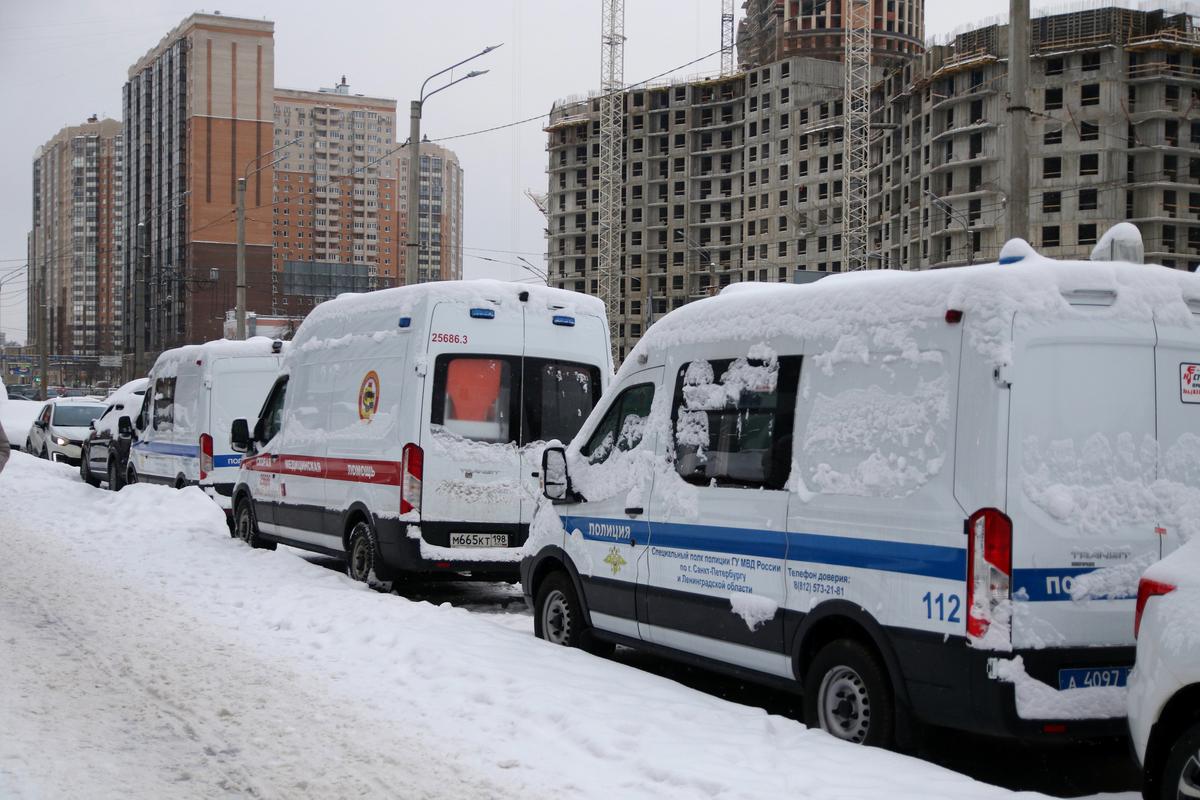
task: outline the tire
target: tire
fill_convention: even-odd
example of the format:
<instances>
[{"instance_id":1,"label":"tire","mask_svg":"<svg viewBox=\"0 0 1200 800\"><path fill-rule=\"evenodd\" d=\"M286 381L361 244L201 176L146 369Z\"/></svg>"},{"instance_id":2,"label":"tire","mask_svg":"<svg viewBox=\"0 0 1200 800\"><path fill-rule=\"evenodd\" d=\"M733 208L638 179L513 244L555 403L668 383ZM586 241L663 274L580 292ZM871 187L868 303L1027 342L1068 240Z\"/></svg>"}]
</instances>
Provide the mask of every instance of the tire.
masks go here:
<instances>
[{"instance_id":1,"label":"tire","mask_svg":"<svg viewBox=\"0 0 1200 800\"><path fill-rule=\"evenodd\" d=\"M23 451L28 454L32 454L33 448L31 440L27 438L24 446Z\"/></svg>"},{"instance_id":2,"label":"tire","mask_svg":"<svg viewBox=\"0 0 1200 800\"><path fill-rule=\"evenodd\" d=\"M110 491L119 491L124 487L125 483L121 476L117 461L116 454L110 451L108 458L108 464L107 468L108 478L108 487Z\"/></svg>"},{"instance_id":3,"label":"tire","mask_svg":"<svg viewBox=\"0 0 1200 800\"><path fill-rule=\"evenodd\" d=\"M587 625L582 604L579 600L570 577L565 572L557 571L546 577L538 588L534 604L535 618L535 636L551 643L579 648L596 655L606 656L611 654L615 648L613 644L596 639Z\"/></svg>"},{"instance_id":4,"label":"tire","mask_svg":"<svg viewBox=\"0 0 1200 800\"><path fill-rule=\"evenodd\" d=\"M258 549L275 550L277 546L276 542L263 540L257 524L252 501L244 496L238 503L234 529L237 536L251 548Z\"/></svg>"},{"instance_id":5,"label":"tire","mask_svg":"<svg viewBox=\"0 0 1200 800\"><path fill-rule=\"evenodd\" d=\"M125 485L131 485L139 483L139 477L135 467L132 463L128 465L126 470Z\"/></svg>"},{"instance_id":6,"label":"tire","mask_svg":"<svg viewBox=\"0 0 1200 800\"><path fill-rule=\"evenodd\" d=\"M1174 800L1200 796L1200 722L1195 722L1180 735L1168 753L1159 786L1159 797L1165 800Z\"/></svg>"},{"instance_id":7,"label":"tire","mask_svg":"<svg viewBox=\"0 0 1200 800\"><path fill-rule=\"evenodd\" d=\"M40 455L39 457L45 460L50 460L50 456L48 451L48 447L43 444Z\"/></svg>"},{"instance_id":8,"label":"tire","mask_svg":"<svg viewBox=\"0 0 1200 800\"><path fill-rule=\"evenodd\" d=\"M348 536L346 574L353 580L364 583L376 591L389 592L393 586L389 576L384 569L375 532L369 522L361 519L354 524Z\"/></svg>"},{"instance_id":9,"label":"tire","mask_svg":"<svg viewBox=\"0 0 1200 800\"><path fill-rule=\"evenodd\" d=\"M894 695L885 669L871 650L856 640L842 639L830 643L821 649L813 660L804 679L804 722L811 728L819 728L844 741L885 748L891 747L894 741L895 717Z\"/></svg>"},{"instance_id":10,"label":"tire","mask_svg":"<svg viewBox=\"0 0 1200 800\"><path fill-rule=\"evenodd\" d=\"M81 479L87 484L95 488L99 487L101 481L93 476L91 473L87 451L81 448L80 471Z\"/></svg>"}]
</instances>

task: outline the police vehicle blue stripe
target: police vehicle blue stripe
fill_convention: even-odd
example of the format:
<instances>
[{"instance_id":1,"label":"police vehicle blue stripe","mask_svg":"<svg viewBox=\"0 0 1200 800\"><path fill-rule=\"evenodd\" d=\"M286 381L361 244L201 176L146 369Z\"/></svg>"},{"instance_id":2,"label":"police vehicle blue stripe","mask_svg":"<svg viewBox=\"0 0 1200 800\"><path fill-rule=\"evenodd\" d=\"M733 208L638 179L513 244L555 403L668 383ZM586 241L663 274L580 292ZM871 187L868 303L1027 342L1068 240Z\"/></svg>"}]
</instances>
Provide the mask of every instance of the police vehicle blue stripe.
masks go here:
<instances>
[{"instance_id":1,"label":"police vehicle blue stripe","mask_svg":"<svg viewBox=\"0 0 1200 800\"><path fill-rule=\"evenodd\" d=\"M1070 588L1071 582L1079 576L1093 572L1093 568L1032 568L1014 570L1013 581L1013 595L1015 599L1034 602L1061 601L1071 601ZM1136 594L1122 593L1106 597L1108 599L1136 599Z\"/></svg>"},{"instance_id":2,"label":"police vehicle blue stripe","mask_svg":"<svg viewBox=\"0 0 1200 800\"><path fill-rule=\"evenodd\" d=\"M197 458L199 455L199 445L189 445L160 442L138 442L133 445L134 449L142 450L164 455L170 455Z\"/></svg>"},{"instance_id":3,"label":"police vehicle blue stripe","mask_svg":"<svg viewBox=\"0 0 1200 800\"><path fill-rule=\"evenodd\" d=\"M235 467L239 467L243 457L241 454L226 454L222 455L214 455L213 462L214 468Z\"/></svg>"},{"instance_id":4,"label":"police vehicle blue stripe","mask_svg":"<svg viewBox=\"0 0 1200 800\"><path fill-rule=\"evenodd\" d=\"M579 530L585 539L629 545L631 533L638 538L638 544L649 533L649 544L659 547L694 550L868 569L953 580L966 580L966 552L964 548L816 534L674 523L656 523L649 525L643 521L581 517L563 517L567 531Z\"/></svg>"}]
</instances>

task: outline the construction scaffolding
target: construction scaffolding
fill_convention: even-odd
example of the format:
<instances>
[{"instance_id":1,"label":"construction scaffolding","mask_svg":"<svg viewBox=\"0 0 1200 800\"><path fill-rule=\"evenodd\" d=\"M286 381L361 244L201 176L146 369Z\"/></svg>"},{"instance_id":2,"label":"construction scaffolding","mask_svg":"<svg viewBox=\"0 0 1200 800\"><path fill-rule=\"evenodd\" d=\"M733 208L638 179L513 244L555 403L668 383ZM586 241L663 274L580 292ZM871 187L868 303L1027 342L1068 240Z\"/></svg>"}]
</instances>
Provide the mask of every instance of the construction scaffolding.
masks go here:
<instances>
[{"instance_id":1,"label":"construction scaffolding","mask_svg":"<svg viewBox=\"0 0 1200 800\"><path fill-rule=\"evenodd\" d=\"M605 305L609 323L613 365L617 366L620 340L619 307L621 293L623 124L624 108L623 56L624 46L624 0L601 0L602 12L601 70L601 95L599 99L599 145L597 285L596 293Z\"/></svg>"},{"instance_id":2,"label":"construction scaffolding","mask_svg":"<svg viewBox=\"0 0 1200 800\"><path fill-rule=\"evenodd\" d=\"M734 47L734 0L722 0L721 31L721 76L732 75L735 70Z\"/></svg>"},{"instance_id":3,"label":"construction scaffolding","mask_svg":"<svg viewBox=\"0 0 1200 800\"><path fill-rule=\"evenodd\" d=\"M871 6L868 0L847 0L844 6L846 15L846 33L844 37L844 138L843 251L846 269L852 271L868 268L868 242L870 94L871 88Z\"/></svg>"}]
</instances>

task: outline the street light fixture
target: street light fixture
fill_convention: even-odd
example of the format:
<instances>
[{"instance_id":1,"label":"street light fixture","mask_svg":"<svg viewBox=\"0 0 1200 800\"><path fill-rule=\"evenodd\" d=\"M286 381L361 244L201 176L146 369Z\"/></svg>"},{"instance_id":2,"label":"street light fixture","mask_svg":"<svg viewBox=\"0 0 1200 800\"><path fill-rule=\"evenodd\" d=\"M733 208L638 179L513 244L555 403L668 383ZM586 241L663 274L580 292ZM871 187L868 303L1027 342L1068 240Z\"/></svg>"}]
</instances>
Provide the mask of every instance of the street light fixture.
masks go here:
<instances>
[{"instance_id":1,"label":"street light fixture","mask_svg":"<svg viewBox=\"0 0 1200 800\"><path fill-rule=\"evenodd\" d=\"M419 205L420 131L423 103L432 96L462 81L486 74L489 70L474 70L461 77L454 79L426 94L426 88L430 81L464 64L501 47L504 43L486 47L481 51L431 75L423 81L418 99L410 102L410 122L408 188L408 214L405 280L405 285L414 285L418 282L419 234Z\"/></svg>"},{"instance_id":2,"label":"street light fixture","mask_svg":"<svg viewBox=\"0 0 1200 800\"><path fill-rule=\"evenodd\" d=\"M246 293L245 254L245 194L248 177L276 165L282 158L274 160L251 171L250 167L263 159L300 141L302 137L297 137L292 140L264 153L258 155L246 163L242 176L237 181L237 238L236 261L236 338L243 341L246 337Z\"/></svg>"}]
</instances>

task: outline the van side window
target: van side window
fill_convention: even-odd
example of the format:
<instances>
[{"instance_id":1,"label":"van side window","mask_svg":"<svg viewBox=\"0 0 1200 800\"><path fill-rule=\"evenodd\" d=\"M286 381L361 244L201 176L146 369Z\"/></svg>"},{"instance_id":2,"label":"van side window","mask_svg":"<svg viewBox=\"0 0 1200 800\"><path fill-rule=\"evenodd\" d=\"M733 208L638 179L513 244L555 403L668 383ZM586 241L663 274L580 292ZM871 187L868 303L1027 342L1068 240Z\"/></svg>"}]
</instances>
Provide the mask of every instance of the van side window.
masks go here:
<instances>
[{"instance_id":1,"label":"van side window","mask_svg":"<svg viewBox=\"0 0 1200 800\"><path fill-rule=\"evenodd\" d=\"M800 369L800 356L788 356L766 360L744 358L691 362L682 366L678 374L672 412L676 443L676 471L687 481L699 485L716 485L777 489L784 488L790 470L797 383Z\"/></svg>"},{"instance_id":2,"label":"van side window","mask_svg":"<svg viewBox=\"0 0 1200 800\"><path fill-rule=\"evenodd\" d=\"M430 423L443 426L447 431L472 440L494 443L516 442L517 432L513 423L515 398L514 375L519 359L502 356L450 356L442 355L436 361Z\"/></svg>"},{"instance_id":3,"label":"van side window","mask_svg":"<svg viewBox=\"0 0 1200 800\"><path fill-rule=\"evenodd\" d=\"M641 442L646 418L649 416L654 396L654 386L651 382L626 388L614 401L586 444L581 449L581 454L592 464L605 462L613 452L632 450Z\"/></svg>"},{"instance_id":4,"label":"van side window","mask_svg":"<svg viewBox=\"0 0 1200 800\"><path fill-rule=\"evenodd\" d=\"M174 421L174 405L176 378L160 378L155 381L152 425L155 430L172 430Z\"/></svg>"},{"instance_id":5,"label":"van side window","mask_svg":"<svg viewBox=\"0 0 1200 800\"><path fill-rule=\"evenodd\" d=\"M288 377L283 377L276 382L264 404L260 417L263 425L263 443L269 442L277 435L282 425L284 403L288 381Z\"/></svg>"},{"instance_id":6,"label":"van side window","mask_svg":"<svg viewBox=\"0 0 1200 800\"><path fill-rule=\"evenodd\" d=\"M600 372L597 366L527 357L524 361L523 391L524 399L521 444L556 439L567 443L574 437L599 399L600 391Z\"/></svg>"}]
</instances>

